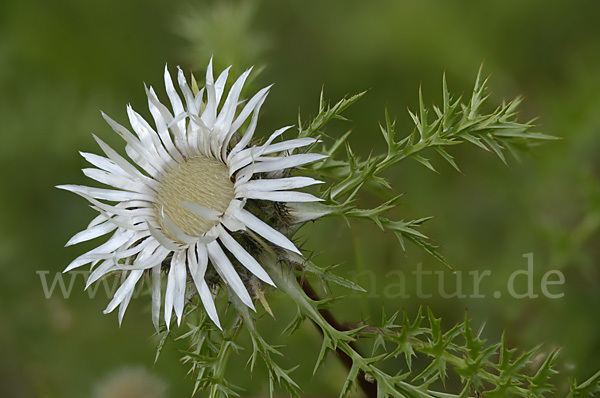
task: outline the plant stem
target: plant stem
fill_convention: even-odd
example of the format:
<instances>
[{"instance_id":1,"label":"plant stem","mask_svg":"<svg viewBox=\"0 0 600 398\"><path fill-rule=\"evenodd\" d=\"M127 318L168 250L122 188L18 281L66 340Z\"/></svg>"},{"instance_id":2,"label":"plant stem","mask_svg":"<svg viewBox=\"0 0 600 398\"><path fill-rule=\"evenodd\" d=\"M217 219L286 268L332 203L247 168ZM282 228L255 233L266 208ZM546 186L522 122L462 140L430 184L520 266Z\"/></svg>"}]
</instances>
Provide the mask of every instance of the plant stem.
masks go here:
<instances>
[{"instance_id":1,"label":"plant stem","mask_svg":"<svg viewBox=\"0 0 600 398\"><path fill-rule=\"evenodd\" d=\"M295 301L302 313L312 320L325 337L335 342L335 351L351 374L356 367L358 371L358 384L365 394L370 398L378 396L378 389L377 380L382 380L381 376L390 377L384 373L379 371L373 383L367 380L365 370L372 370L370 365L358 351L352 337L345 333L349 329L342 327L328 310L315 308L315 300L318 296L312 287L306 282L307 291L303 290L304 282L286 276L276 260L280 258L269 245L253 233L249 233L263 249L271 255L271 261L264 261L263 264L278 288L284 291L291 299ZM393 392L397 392L397 390L390 388ZM294 260L289 261L294 264Z\"/></svg>"},{"instance_id":2,"label":"plant stem","mask_svg":"<svg viewBox=\"0 0 600 398\"><path fill-rule=\"evenodd\" d=\"M358 385L368 398L377 397L377 388L376 384L368 381L365 377L365 373L361 370L358 376ZM319 309L318 311L330 326L339 331L347 331L351 329L338 322L333 315L328 309ZM297 277L298 282L301 286L305 294L313 301L320 301L321 299L306 278ZM335 349L338 357L349 373L351 370L353 365L353 361L351 357L339 347ZM348 342L349 346L360 355L358 348L354 342ZM322 334L323 332L319 326L313 320L313 323Z\"/></svg>"},{"instance_id":3,"label":"plant stem","mask_svg":"<svg viewBox=\"0 0 600 398\"><path fill-rule=\"evenodd\" d=\"M214 376L218 383L214 383L211 387L209 396L212 398L218 398L220 394L219 386L224 383L225 373L229 359L232 349L233 344L228 344L228 342L223 342L218 357L222 359L218 362L218 366L215 372Z\"/></svg>"}]
</instances>

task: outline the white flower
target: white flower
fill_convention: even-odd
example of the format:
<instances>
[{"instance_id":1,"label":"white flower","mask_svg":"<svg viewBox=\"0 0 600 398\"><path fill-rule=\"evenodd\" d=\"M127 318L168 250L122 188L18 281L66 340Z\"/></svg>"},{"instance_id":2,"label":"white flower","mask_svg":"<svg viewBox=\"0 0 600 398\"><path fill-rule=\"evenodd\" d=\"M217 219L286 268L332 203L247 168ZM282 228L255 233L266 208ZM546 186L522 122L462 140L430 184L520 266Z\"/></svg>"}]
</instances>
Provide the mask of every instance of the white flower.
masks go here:
<instances>
[{"instance_id":1,"label":"white flower","mask_svg":"<svg viewBox=\"0 0 600 398\"><path fill-rule=\"evenodd\" d=\"M163 263L169 264L164 306L164 318L168 328L173 309L179 325L183 313L188 273L210 318L220 327L211 291L204 277L210 264L221 278L249 308L254 309L252 300L245 286L224 250L228 251L245 268L265 283L274 285L268 274L230 233L238 231L252 231L280 249L301 253L288 238L245 208L247 200L254 199L281 202L313 202L321 199L307 193L290 191L321 182L307 177L284 177L281 171L323 159L324 155L307 153L292 154L293 150L313 144L315 139L303 138L274 142L289 126L275 131L262 146L250 146L256 128L259 112L271 86L259 91L238 111L240 91L251 70L241 74L220 107L229 68L214 81L211 60L206 72L206 86L194 95L182 71L178 70L178 81L184 101L177 92L166 67L164 78L172 112L159 101L154 90L147 87L148 104L155 123L155 129L128 105L127 112L135 135L103 113L105 120L126 142L126 152L131 161L127 160L98 138L94 136L107 157L82 152L83 158L96 167L82 170L86 176L111 187L110 189L73 185L58 186L86 198L100 214L83 230L68 240L70 245L112 233L106 242L77 258L66 268L65 272L90 263L92 268L86 287L111 271L124 271L128 275L104 311L109 313L119 306L119 323L133 294L135 286L146 271L152 274L152 316L154 324L158 329L161 301L161 268ZM249 118L243 134L239 131Z\"/></svg>"}]
</instances>

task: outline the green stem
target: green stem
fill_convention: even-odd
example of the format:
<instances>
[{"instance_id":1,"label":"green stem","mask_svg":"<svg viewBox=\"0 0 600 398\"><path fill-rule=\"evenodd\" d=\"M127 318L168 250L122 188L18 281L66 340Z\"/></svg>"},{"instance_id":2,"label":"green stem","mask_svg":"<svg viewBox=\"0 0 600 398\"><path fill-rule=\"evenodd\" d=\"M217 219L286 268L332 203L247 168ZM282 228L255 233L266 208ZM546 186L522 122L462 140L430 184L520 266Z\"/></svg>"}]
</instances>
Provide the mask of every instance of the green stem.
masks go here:
<instances>
[{"instance_id":1,"label":"green stem","mask_svg":"<svg viewBox=\"0 0 600 398\"><path fill-rule=\"evenodd\" d=\"M372 374L373 370L364 358L355 349L352 345L353 338L347 333L338 330L329 323L316 307L314 301L308 296L297 282L293 274L285 276L282 269L272 262L267 261L262 264L266 267L269 274L279 289L283 290L287 295L291 297L298 306L303 314L313 321L320 329L325 337L331 340L336 350L339 350L349 357L352 363L352 366L356 366L361 372L363 380L365 374ZM367 388L363 387L363 390L371 397L376 395L376 390L372 388Z\"/></svg>"},{"instance_id":2,"label":"green stem","mask_svg":"<svg viewBox=\"0 0 600 398\"><path fill-rule=\"evenodd\" d=\"M312 320L321 330L325 339L329 339L333 344L333 349L342 352L352 360L351 373L353 368L359 369L359 377L366 381L365 376L367 375L377 383L377 389L370 388L363 390L371 397L380 397L382 390L393 394L397 397L406 397L394 387L395 382L393 377L376 368L372 364L378 358L364 358L353 346L354 339L349 331L340 331L330 324L317 308L316 302L308 296L298 283L295 276L291 271L287 276L276 261L262 261L262 264L277 287L288 295L298 306L303 315ZM280 258L268 244L251 232L250 233L269 255L272 259ZM358 385L363 385L362 380Z\"/></svg>"},{"instance_id":3,"label":"green stem","mask_svg":"<svg viewBox=\"0 0 600 398\"><path fill-rule=\"evenodd\" d=\"M214 377L216 381L211 387L209 397L212 398L218 398L220 394L219 386L224 385L225 374L227 367L228 362L231 355L233 344L228 341L223 341L221 347L220 351L218 355L218 365L215 372Z\"/></svg>"},{"instance_id":4,"label":"green stem","mask_svg":"<svg viewBox=\"0 0 600 398\"><path fill-rule=\"evenodd\" d=\"M374 178L389 168L427 148L436 146L427 141L421 141L411 146L406 148L401 152L395 155L379 156L365 162L365 166L369 162L374 164L374 170L366 177L370 179ZM362 179L356 179L339 190L336 195L338 197L343 197L344 195L354 191L360 184L365 184L366 180ZM363 170L364 166L356 170L358 171ZM351 177L349 173L346 177L346 178ZM340 184L344 184L343 180Z\"/></svg>"}]
</instances>

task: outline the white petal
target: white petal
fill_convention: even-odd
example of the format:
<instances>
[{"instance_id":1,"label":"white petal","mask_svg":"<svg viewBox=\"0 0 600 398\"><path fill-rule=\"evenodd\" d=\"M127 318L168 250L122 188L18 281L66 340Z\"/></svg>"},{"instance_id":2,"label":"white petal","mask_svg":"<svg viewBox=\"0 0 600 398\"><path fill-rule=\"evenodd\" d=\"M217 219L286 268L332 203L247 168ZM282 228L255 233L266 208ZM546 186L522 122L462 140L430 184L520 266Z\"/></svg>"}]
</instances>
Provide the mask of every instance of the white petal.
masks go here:
<instances>
[{"instance_id":1,"label":"white petal","mask_svg":"<svg viewBox=\"0 0 600 398\"><path fill-rule=\"evenodd\" d=\"M137 231L131 230L118 229L111 237L108 241L101 245L88 252L89 253L111 253L115 251L120 247L130 241L132 237L136 235Z\"/></svg>"},{"instance_id":2,"label":"white petal","mask_svg":"<svg viewBox=\"0 0 600 398\"><path fill-rule=\"evenodd\" d=\"M205 236L201 236L197 237L197 243L200 243L207 244L217 239L217 237L216 236L212 236L208 234L203 235Z\"/></svg>"},{"instance_id":3,"label":"white petal","mask_svg":"<svg viewBox=\"0 0 600 398\"><path fill-rule=\"evenodd\" d=\"M93 198L112 201L124 201L131 200L154 201L151 195L135 192L115 190L75 185L61 185L56 187L59 188L79 194L84 194Z\"/></svg>"},{"instance_id":4,"label":"white petal","mask_svg":"<svg viewBox=\"0 0 600 398\"><path fill-rule=\"evenodd\" d=\"M294 218L294 222L298 224L304 223L308 221L313 221L326 215L331 214L334 210L332 206L328 206L320 203L288 203L286 207L287 207L289 214Z\"/></svg>"},{"instance_id":5,"label":"white petal","mask_svg":"<svg viewBox=\"0 0 600 398\"><path fill-rule=\"evenodd\" d=\"M294 149L310 145L316 142L317 140L313 138L300 138L296 139L288 140L274 144L269 145L269 146L264 152L264 154L276 153L292 149Z\"/></svg>"},{"instance_id":6,"label":"white petal","mask_svg":"<svg viewBox=\"0 0 600 398\"><path fill-rule=\"evenodd\" d=\"M142 261L137 259L133 264L129 265L123 265L119 266L120 269L124 269L131 270L136 269L145 270L153 267L157 265L162 263L169 254L173 253L172 251L165 248L159 245L155 252L149 257Z\"/></svg>"},{"instance_id":7,"label":"white petal","mask_svg":"<svg viewBox=\"0 0 600 398\"><path fill-rule=\"evenodd\" d=\"M161 263L152 268L152 320L156 330L159 331L159 320L161 304L161 279L160 275Z\"/></svg>"},{"instance_id":8,"label":"white petal","mask_svg":"<svg viewBox=\"0 0 600 398\"><path fill-rule=\"evenodd\" d=\"M245 225L235 218L225 213L222 217L221 219L221 223L227 227L227 229L233 232L239 231L242 230L246 230Z\"/></svg>"},{"instance_id":9,"label":"white petal","mask_svg":"<svg viewBox=\"0 0 600 398\"><path fill-rule=\"evenodd\" d=\"M132 246L130 246L139 240L136 236L134 241L129 241L124 245L113 253L114 258L122 259L130 257L137 254L144 249L147 240L145 240L139 244Z\"/></svg>"},{"instance_id":10,"label":"white petal","mask_svg":"<svg viewBox=\"0 0 600 398\"><path fill-rule=\"evenodd\" d=\"M173 119L168 125L169 128L173 128L175 126L179 126L183 120L184 122L185 120L188 116L187 111L183 113L177 114ZM182 129L181 128L182 134L185 130L185 122Z\"/></svg>"},{"instance_id":11,"label":"white petal","mask_svg":"<svg viewBox=\"0 0 600 398\"><path fill-rule=\"evenodd\" d=\"M196 156L200 154L207 156L200 150L200 146L198 142L199 138L200 128L197 124L192 122L190 117L190 123L187 124L187 129L186 133L187 139L187 143L188 147L187 150L190 156ZM193 116L197 118L197 116Z\"/></svg>"},{"instance_id":12,"label":"white petal","mask_svg":"<svg viewBox=\"0 0 600 398\"><path fill-rule=\"evenodd\" d=\"M118 317L118 321L120 327L127 307L133 295L135 289L131 289L125 296L124 298L119 305Z\"/></svg>"},{"instance_id":13,"label":"white petal","mask_svg":"<svg viewBox=\"0 0 600 398\"><path fill-rule=\"evenodd\" d=\"M194 99L195 105L195 109L196 109L200 110L203 106L204 104L204 100L203 102L204 97L205 87L203 87L197 92ZM196 113L199 114L199 113L200 112Z\"/></svg>"},{"instance_id":14,"label":"white petal","mask_svg":"<svg viewBox=\"0 0 600 398\"><path fill-rule=\"evenodd\" d=\"M250 142L254 134L257 124L260 109L266 98L266 95L259 100L257 104L251 120L244 134L240 140L229 153L227 159L227 163L229 164L231 159L239 152L245 148Z\"/></svg>"},{"instance_id":15,"label":"white petal","mask_svg":"<svg viewBox=\"0 0 600 398\"><path fill-rule=\"evenodd\" d=\"M204 307L210 319L221 329L222 329L211 292L204 278L208 263L207 251L206 246L202 244L190 245L188 249L188 267L193 280Z\"/></svg>"},{"instance_id":16,"label":"white petal","mask_svg":"<svg viewBox=\"0 0 600 398\"><path fill-rule=\"evenodd\" d=\"M181 90L186 101L188 113L189 112L196 115L199 113L199 108L196 103L193 93L188 84L182 69L178 65L178 82Z\"/></svg>"},{"instance_id":17,"label":"white petal","mask_svg":"<svg viewBox=\"0 0 600 398\"><path fill-rule=\"evenodd\" d=\"M154 239L146 239L139 245L143 245L142 249L136 257L134 262L131 264L116 265L121 269L130 270L136 269L143 270L151 268L162 262L172 251L162 247L160 243Z\"/></svg>"},{"instance_id":18,"label":"white petal","mask_svg":"<svg viewBox=\"0 0 600 398\"><path fill-rule=\"evenodd\" d=\"M134 230L134 234L129 238L127 242L113 252L113 256L120 258L130 257L130 256L139 252L150 243L155 242L152 238L151 240L145 239L150 235L147 230L143 229L144 230Z\"/></svg>"},{"instance_id":19,"label":"white petal","mask_svg":"<svg viewBox=\"0 0 600 398\"><path fill-rule=\"evenodd\" d=\"M327 158L326 155L307 153L309 154L299 154L283 157L279 157L269 158L267 157L259 159L261 161L254 164L254 173L275 171L295 167Z\"/></svg>"},{"instance_id":20,"label":"white petal","mask_svg":"<svg viewBox=\"0 0 600 398\"><path fill-rule=\"evenodd\" d=\"M285 126L276 130L270 136L267 140L262 146L261 144L261 148L259 152L262 154L268 148L272 145L272 143L275 139L294 126L290 125L289 126Z\"/></svg>"},{"instance_id":21,"label":"white petal","mask_svg":"<svg viewBox=\"0 0 600 398\"><path fill-rule=\"evenodd\" d=\"M190 115L191 124L193 124L197 129L196 133L197 133L196 141L192 143L190 140L190 146L194 146L205 156L212 156L210 145L211 143L211 139L210 137L212 133L202 120L201 118L195 115Z\"/></svg>"},{"instance_id":22,"label":"white petal","mask_svg":"<svg viewBox=\"0 0 600 398\"><path fill-rule=\"evenodd\" d=\"M160 167L155 167L154 165L160 164L160 160L146 149L136 137L127 129L115 121L103 112L102 111L102 116L113 129L116 132L123 138L132 149L134 151L146 162L147 167L143 167L144 165L140 164L146 172L154 177L161 174L161 170Z\"/></svg>"},{"instance_id":23,"label":"white petal","mask_svg":"<svg viewBox=\"0 0 600 398\"><path fill-rule=\"evenodd\" d=\"M149 223L147 223L148 228L151 235L164 247L170 250L175 251L180 250L180 246L171 240L164 234L158 229L154 227Z\"/></svg>"},{"instance_id":24,"label":"white petal","mask_svg":"<svg viewBox=\"0 0 600 398\"><path fill-rule=\"evenodd\" d=\"M237 107L241 91L246 80L250 73L252 68L250 68L239 77L232 86L213 128L213 132L215 139L219 156L223 158L227 147L227 143L225 139L229 132Z\"/></svg>"},{"instance_id":25,"label":"white petal","mask_svg":"<svg viewBox=\"0 0 600 398\"><path fill-rule=\"evenodd\" d=\"M258 113L262 104L265 100L269 92L272 85L264 88L257 92L248 102L244 107L236 119L231 126L229 137L226 140L228 144L230 137L240 128L250 114L250 113L254 112Z\"/></svg>"},{"instance_id":26,"label":"white petal","mask_svg":"<svg viewBox=\"0 0 600 398\"><path fill-rule=\"evenodd\" d=\"M173 255L178 257L178 258L175 264L175 285L174 300L173 304L175 312L177 318L178 326L180 325L183 313L185 302L186 278L187 275L185 258L186 258L185 252L182 251Z\"/></svg>"},{"instance_id":27,"label":"white petal","mask_svg":"<svg viewBox=\"0 0 600 398\"><path fill-rule=\"evenodd\" d=\"M230 176L234 172L247 165L251 163L256 161L269 147L273 140L278 137L286 131L293 126L287 126L277 130L268 138L267 142L259 147L255 148L249 148L239 152L236 156L232 157L228 162L230 169Z\"/></svg>"},{"instance_id":28,"label":"white petal","mask_svg":"<svg viewBox=\"0 0 600 398\"><path fill-rule=\"evenodd\" d=\"M94 138L98 144L107 156L111 160L117 165L121 168L127 173L140 179L146 182L154 180L144 175L135 167L129 163L126 159L121 156L109 146L105 143L99 138L97 136L93 135Z\"/></svg>"},{"instance_id":29,"label":"white petal","mask_svg":"<svg viewBox=\"0 0 600 398\"><path fill-rule=\"evenodd\" d=\"M223 70L217 79L214 85L215 85L216 95L216 103L219 104L223 93L225 88L226 83L231 66L230 66Z\"/></svg>"},{"instance_id":30,"label":"white petal","mask_svg":"<svg viewBox=\"0 0 600 398\"><path fill-rule=\"evenodd\" d=\"M162 217L163 221L164 222L166 227L172 232L179 241L189 244L195 243L197 241L197 237L193 237L188 235L184 232L171 221L166 217L165 217L163 213Z\"/></svg>"},{"instance_id":31,"label":"white petal","mask_svg":"<svg viewBox=\"0 0 600 398\"><path fill-rule=\"evenodd\" d=\"M207 103L201 118L206 125L212 128L213 127L217 116L217 110L225 85L231 66L225 69L218 78L216 82L213 83L212 70L212 63L209 63L209 66L207 70L206 83Z\"/></svg>"},{"instance_id":32,"label":"white petal","mask_svg":"<svg viewBox=\"0 0 600 398\"><path fill-rule=\"evenodd\" d=\"M175 300L176 285L177 285L176 279L176 275L175 266L178 258L177 253L173 254L170 265L170 268L167 279L167 285L165 295L165 307L164 309L165 321L168 330L170 327L170 323L173 307Z\"/></svg>"},{"instance_id":33,"label":"white petal","mask_svg":"<svg viewBox=\"0 0 600 398\"><path fill-rule=\"evenodd\" d=\"M251 180L243 184L238 185L236 180L236 191L241 190L268 191L286 190L306 187L311 185L324 183L309 177L297 176L299 177L293 177L277 179L263 179Z\"/></svg>"},{"instance_id":34,"label":"white petal","mask_svg":"<svg viewBox=\"0 0 600 398\"><path fill-rule=\"evenodd\" d=\"M186 113L182 103L181 99L175 89L166 64L165 69L164 76L166 91L172 105L174 120L170 121L168 124L177 137L179 137L179 142L177 142L179 150L182 151L186 148L185 144L185 119Z\"/></svg>"},{"instance_id":35,"label":"white petal","mask_svg":"<svg viewBox=\"0 0 600 398\"><path fill-rule=\"evenodd\" d=\"M91 206L93 208L103 214L107 216L109 222L120 228L125 229L129 229L139 231L148 229L145 226L146 218L152 216L148 214L148 209L134 209L129 211L131 215L124 216L122 215L118 215L111 217L102 209Z\"/></svg>"},{"instance_id":36,"label":"white petal","mask_svg":"<svg viewBox=\"0 0 600 398\"><path fill-rule=\"evenodd\" d=\"M67 272L73 269L89 263L96 258L97 259L106 259L112 257L114 252L128 241L135 233L135 231L129 230L117 230L107 242L79 256L68 265L63 272Z\"/></svg>"},{"instance_id":37,"label":"white petal","mask_svg":"<svg viewBox=\"0 0 600 398\"><path fill-rule=\"evenodd\" d=\"M308 193L291 191L265 191L241 190L235 194L237 198L244 198L264 200L279 202L313 202L322 201L324 200Z\"/></svg>"},{"instance_id":38,"label":"white petal","mask_svg":"<svg viewBox=\"0 0 600 398\"><path fill-rule=\"evenodd\" d=\"M271 86L269 86L259 91L245 106L240 113L229 129L229 131L224 140L221 155L222 159L229 159L229 157L226 153L232 137L238 130L245 121L251 112L254 112L254 115L258 116L259 109L266 97ZM253 117L254 125L253 130L256 124L257 119ZM250 127L246 130L247 134Z\"/></svg>"},{"instance_id":39,"label":"white petal","mask_svg":"<svg viewBox=\"0 0 600 398\"><path fill-rule=\"evenodd\" d=\"M162 161L161 167L173 163L173 160L164 147L159 136L143 117L133 110L129 104L127 110L131 125L135 132L136 132L142 143L147 149L151 150L154 156Z\"/></svg>"},{"instance_id":40,"label":"white petal","mask_svg":"<svg viewBox=\"0 0 600 398\"><path fill-rule=\"evenodd\" d=\"M215 128L224 127L222 126L230 127L239 101L239 97L244 84L247 78L251 72L252 68L249 68L235 81L231 88L220 113L215 124Z\"/></svg>"},{"instance_id":41,"label":"white petal","mask_svg":"<svg viewBox=\"0 0 600 398\"><path fill-rule=\"evenodd\" d=\"M158 99L155 92L151 86L150 88L146 88L146 92L148 97L148 103L149 109L155 121L158 134L166 150L175 161L179 162L183 161L183 157L173 142L167 126L168 124L173 118L168 110ZM177 138L181 140L181 137Z\"/></svg>"},{"instance_id":42,"label":"white petal","mask_svg":"<svg viewBox=\"0 0 600 398\"><path fill-rule=\"evenodd\" d=\"M85 175L94 180L110 186L124 190L132 191L147 194L151 194L156 191L141 181L136 181L130 178L124 177L120 175L113 174L106 171L94 168L86 168L82 170Z\"/></svg>"},{"instance_id":43,"label":"white petal","mask_svg":"<svg viewBox=\"0 0 600 398\"><path fill-rule=\"evenodd\" d=\"M132 270L129 275L125 281L119 288L113 297L113 298L104 311L105 314L112 312L125 298L130 292L134 289L137 282L143 274L143 270Z\"/></svg>"},{"instance_id":44,"label":"white petal","mask_svg":"<svg viewBox=\"0 0 600 398\"><path fill-rule=\"evenodd\" d=\"M140 122L144 119L140 115L135 112L129 103L126 108L127 113L131 126L136 134L141 144L146 150L152 152L153 156L159 157L157 150L154 145L151 135L150 131Z\"/></svg>"},{"instance_id":45,"label":"white petal","mask_svg":"<svg viewBox=\"0 0 600 398\"><path fill-rule=\"evenodd\" d=\"M242 230L246 230L245 225L232 215L237 213L244 205L246 201L235 199L230 202L228 207L224 213L221 217L221 223L226 226L228 230L234 232ZM215 227L217 235L218 235L218 229Z\"/></svg>"},{"instance_id":46,"label":"white petal","mask_svg":"<svg viewBox=\"0 0 600 398\"><path fill-rule=\"evenodd\" d=\"M88 229L95 226L100 224L106 221L108 219L103 215L101 214L97 216L88 224L87 229Z\"/></svg>"},{"instance_id":47,"label":"white petal","mask_svg":"<svg viewBox=\"0 0 600 398\"><path fill-rule=\"evenodd\" d=\"M104 223L96 225L92 227L82 231L76 234L67 242L65 246L70 246L82 242L90 240L108 233L116 229L116 225L110 222L106 221Z\"/></svg>"},{"instance_id":48,"label":"white petal","mask_svg":"<svg viewBox=\"0 0 600 398\"><path fill-rule=\"evenodd\" d=\"M174 87L167 65L165 65L164 76L166 91L172 105L173 113L176 116L180 114L185 112L183 105L179 96Z\"/></svg>"},{"instance_id":49,"label":"white petal","mask_svg":"<svg viewBox=\"0 0 600 398\"><path fill-rule=\"evenodd\" d=\"M250 181L253 176L253 166L252 164L247 167L243 168L242 170L238 171L235 177L235 182L234 187L243 185L249 181Z\"/></svg>"},{"instance_id":50,"label":"white petal","mask_svg":"<svg viewBox=\"0 0 600 398\"><path fill-rule=\"evenodd\" d=\"M242 281L229 260L218 243L215 241L207 245L208 254L213 265L222 278L233 291L241 300L245 304L252 309L255 310L251 299Z\"/></svg>"},{"instance_id":51,"label":"white petal","mask_svg":"<svg viewBox=\"0 0 600 398\"><path fill-rule=\"evenodd\" d=\"M129 164L128 172L121 167L112 160L92 153L80 152L81 155L90 163L98 168L103 170L116 176L120 176L134 181L142 181L148 185L148 182L155 182L151 179L142 175L134 167ZM126 161L124 158L123 160L125 163Z\"/></svg>"},{"instance_id":52,"label":"white petal","mask_svg":"<svg viewBox=\"0 0 600 398\"><path fill-rule=\"evenodd\" d=\"M109 259L104 261L96 268L94 270L89 276L86 282L85 290L93 283L108 273L114 270L115 261Z\"/></svg>"},{"instance_id":53,"label":"white petal","mask_svg":"<svg viewBox=\"0 0 600 398\"><path fill-rule=\"evenodd\" d=\"M131 203L135 203L138 201L125 201L113 206L103 203L83 193L75 192L80 196L84 198L88 201L93 204L92 208L100 212L105 219L116 224L118 226L122 226L126 229L141 229L132 224L141 216L152 217L155 215L154 210L147 207L143 207L130 209L124 208L123 204ZM118 220L112 215L119 215ZM143 204L147 202L139 202ZM137 206L132 204L131 206ZM124 221L130 221L129 223Z\"/></svg>"},{"instance_id":54,"label":"white petal","mask_svg":"<svg viewBox=\"0 0 600 398\"><path fill-rule=\"evenodd\" d=\"M183 201L182 204L185 208L194 214L198 216L207 220L213 221L217 221L219 216L222 214L217 211L203 206L198 204L186 201Z\"/></svg>"},{"instance_id":55,"label":"white petal","mask_svg":"<svg viewBox=\"0 0 600 398\"><path fill-rule=\"evenodd\" d=\"M132 145L126 144L125 151L128 157L138 166L151 176L156 179L161 179L161 173L155 168L150 165L153 163L148 161L141 156L137 150L136 151ZM160 164L160 162L157 162L153 164Z\"/></svg>"},{"instance_id":56,"label":"white petal","mask_svg":"<svg viewBox=\"0 0 600 398\"><path fill-rule=\"evenodd\" d=\"M291 241L280 232L274 229L264 222L249 212L244 209L241 209L233 216L243 223L250 229L269 241L283 248L299 254L302 254L300 252Z\"/></svg>"},{"instance_id":57,"label":"white petal","mask_svg":"<svg viewBox=\"0 0 600 398\"><path fill-rule=\"evenodd\" d=\"M214 84L213 69L212 64L213 60L212 55L207 66L206 77L206 84Z\"/></svg>"},{"instance_id":58,"label":"white petal","mask_svg":"<svg viewBox=\"0 0 600 398\"><path fill-rule=\"evenodd\" d=\"M219 238L223 244L235 257L241 264L261 280L273 286L276 286L267 273L262 267L239 243L225 231L225 229L219 226Z\"/></svg>"},{"instance_id":59,"label":"white petal","mask_svg":"<svg viewBox=\"0 0 600 398\"><path fill-rule=\"evenodd\" d=\"M214 86L214 82L212 62L212 58L211 57L207 68L205 81L206 85L205 87L206 91L207 100L205 108L201 116L202 121L208 126L212 126L216 117L217 108L216 91Z\"/></svg>"}]
</instances>

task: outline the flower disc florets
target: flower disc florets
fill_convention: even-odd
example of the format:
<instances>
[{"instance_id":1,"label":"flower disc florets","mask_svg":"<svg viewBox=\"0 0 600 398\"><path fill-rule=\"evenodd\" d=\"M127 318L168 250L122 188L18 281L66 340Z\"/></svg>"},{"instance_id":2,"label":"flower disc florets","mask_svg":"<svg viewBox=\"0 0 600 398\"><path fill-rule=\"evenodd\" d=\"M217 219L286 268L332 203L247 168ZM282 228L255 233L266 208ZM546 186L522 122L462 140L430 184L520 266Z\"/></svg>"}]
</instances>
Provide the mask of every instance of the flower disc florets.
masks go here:
<instances>
[{"instance_id":1,"label":"flower disc florets","mask_svg":"<svg viewBox=\"0 0 600 398\"><path fill-rule=\"evenodd\" d=\"M163 220L168 219L187 235L194 236L208 232L211 228L218 224L217 220L212 221L194 214L184 206L184 203L195 203L209 209L213 209L219 213L223 213L234 198L234 186L228 174L228 168L221 162L217 160L199 156L180 163L168 170L159 185L155 201L156 212L165 216L158 219L163 231L169 231ZM173 241L178 239L174 236L169 236Z\"/></svg>"}]
</instances>

